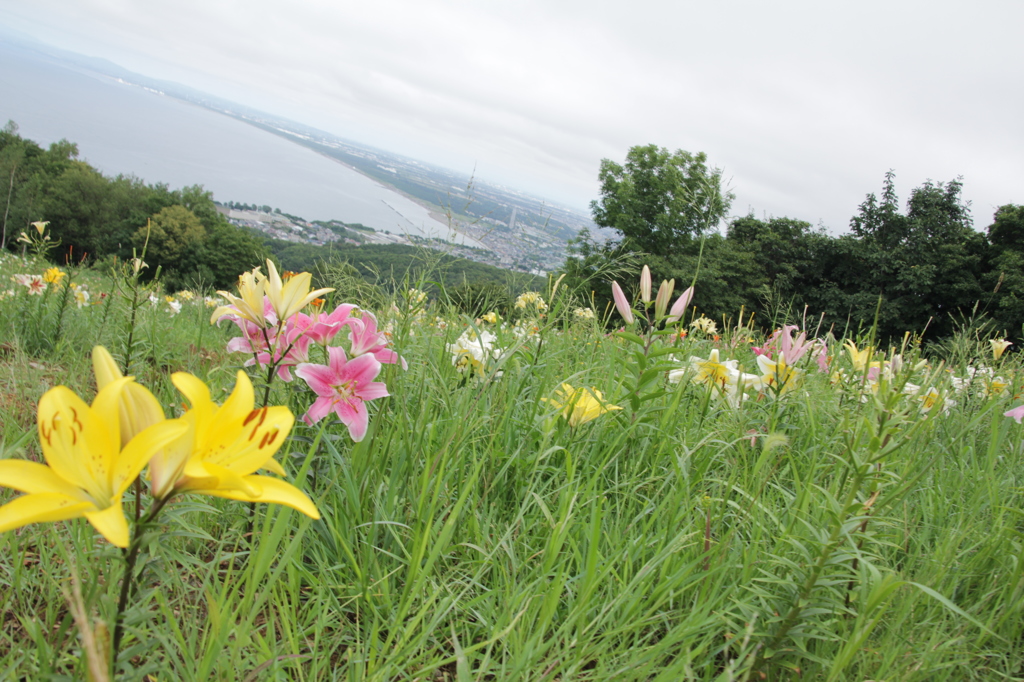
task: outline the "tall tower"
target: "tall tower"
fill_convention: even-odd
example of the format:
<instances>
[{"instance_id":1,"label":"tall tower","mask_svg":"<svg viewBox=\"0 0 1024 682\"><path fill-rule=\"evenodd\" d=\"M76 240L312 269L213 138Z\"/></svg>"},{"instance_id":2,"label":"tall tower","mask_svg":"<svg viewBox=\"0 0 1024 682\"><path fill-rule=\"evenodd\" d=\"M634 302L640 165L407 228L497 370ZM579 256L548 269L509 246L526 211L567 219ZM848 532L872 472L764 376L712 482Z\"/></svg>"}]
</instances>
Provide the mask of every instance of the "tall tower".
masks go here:
<instances>
[{"instance_id":1,"label":"tall tower","mask_svg":"<svg viewBox=\"0 0 1024 682\"><path fill-rule=\"evenodd\" d=\"M510 232L514 231L515 227L517 212L517 207L513 206L511 216L509 220L508 226Z\"/></svg>"}]
</instances>

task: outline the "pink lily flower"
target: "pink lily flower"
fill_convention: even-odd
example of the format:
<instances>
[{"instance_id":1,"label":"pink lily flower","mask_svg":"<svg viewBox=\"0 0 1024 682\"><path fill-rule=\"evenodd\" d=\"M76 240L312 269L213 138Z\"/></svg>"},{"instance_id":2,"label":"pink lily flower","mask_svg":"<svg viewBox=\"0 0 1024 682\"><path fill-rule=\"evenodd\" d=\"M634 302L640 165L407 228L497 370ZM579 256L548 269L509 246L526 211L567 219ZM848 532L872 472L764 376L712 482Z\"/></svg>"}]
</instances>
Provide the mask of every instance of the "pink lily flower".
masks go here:
<instances>
[{"instance_id":1,"label":"pink lily flower","mask_svg":"<svg viewBox=\"0 0 1024 682\"><path fill-rule=\"evenodd\" d=\"M299 364L296 369L296 375L303 379L319 397L310 406L303 418L308 425L318 422L333 411L347 427L353 440L359 442L364 438L368 427L369 415L364 402L390 395L384 383L373 381L381 371L381 364L372 354L364 354L347 361L344 349L337 347L328 347L329 366L306 363Z\"/></svg>"},{"instance_id":2,"label":"pink lily flower","mask_svg":"<svg viewBox=\"0 0 1024 682\"><path fill-rule=\"evenodd\" d=\"M792 332L800 328L796 325L784 325L782 329L778 330L770 336L765 346L781 343L781 355L785 360L786 364L791 366L795 365L812 346L813 342L806 342L806 332L801 332L795 340L792 336Z\"/></svg>"},{"instance_id":3,"label":"pink lily flower","mask_svg":"<svg viewBox=\"0 0 1024 682\"><path fill-rule=\"evenodd\" d=\"M221 320L227 319L237 325L242 332L242 336L231 339L227 345L228 352L258 353L267 351L274 346L277 333L276 328L269 328L265 329L253 322L244 318L232 315L225 315L218 320L218 325Z\"/></svg>"},{"instance_id":4,"label":"pink lily flower","mask_svg":"<svg viewBox=\"0 0 1024 682\"><path fill-rule=\"evenodd\" d=\"M612 292L615 305L620 315L627 324L632 324L635 320L629 303L625 295L620 286L617 282L612 281Z\"/></svg>"},{"instance_id":5,"label":"pink lily flower","mask_svg":"<svg viewBox=\"0 0 1024 682\"><path fill-rule=\"evenodd\" d=\"M400 361L403 369L407 370L407 362L394 351L388 348L388 337L383 333L378 331L376 318L371 312L364 312L360 318L349 320L350 331L349 336L351 344L350 351L353 356L357 356L365 354L371 354L382 364L394 364Z\"/></svg>"},{"instance_id":6,"label":"pink lily flower","mask_svg":"<svg viewBox=\"0 0 1024 682\"><path fill-rule=\"evenodd\" d=\"M1019 425L1024 417L1024 403L1022 405L1012 409L1004 413L1004 416L1014 418Z\"/></svg>"},{"instance_id":7,"label":"pink lily flower","mask_svg":"<svg viewBox=\"0 0 1024 682\"><path fill-rule=\"evenodd\" d=\"M690 286L678 298L671 308L669 316L666 320L666 324L672 324L682 318L694 295L694 287Z\"/></svg>"},{"instance_id":8,"label":"pink lily flower","mask_svg":"<svg viewBox=\"0 0 1024 682\"><path fill-rule=\"evenodd\" d=\"M818 347L818 352L815 356L815 360L820 371L826 374L829 370L829 360L827 352L827 344L823 341L819 340L817 341Z\"/></svg>"},{"instance_id":9,"label":"pink lily flower","mask_svg":"<svg viewBox=\"0 0 1024 682\"><path fill-rule=\"evenodd\" d=\"M325 345L331 341L344 326L350 326L358 319L351 316L352 311L359 307L353 304L340 304L329 314L319 313L312 317L301 313L294 318L296 326L303 328L313 341L321 345Z\"/></svg>"},{"instance_id":10,"label":"pink lily flower","mask_svg":"<svg viewBox=\"0 0 1024 682\"><path fill-rule=\"evenodd\" d=\"M312 339L301 329L290 323L284 333L278 337L278 342L273 344L273 356L267 351L260 352L255 360L251 358L245 362L245 366L250 366L257 360L263 368L274 362L278 362L276 373L284 382L292 382L290 368L309 360L308 349Z\"/></svg>"}]
</instances>

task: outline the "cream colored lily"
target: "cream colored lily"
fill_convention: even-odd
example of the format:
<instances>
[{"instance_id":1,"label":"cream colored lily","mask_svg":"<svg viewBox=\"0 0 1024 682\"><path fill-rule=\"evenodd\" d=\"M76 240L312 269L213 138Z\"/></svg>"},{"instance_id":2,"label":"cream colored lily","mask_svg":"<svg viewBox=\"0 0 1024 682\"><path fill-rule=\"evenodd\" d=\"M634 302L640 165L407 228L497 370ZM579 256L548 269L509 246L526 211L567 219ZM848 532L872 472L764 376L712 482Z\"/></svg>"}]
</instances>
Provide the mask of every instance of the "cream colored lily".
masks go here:
<instances>
[{"instance_id":1,"label":"cream colored lily","mask_svg":"<svg viewBox=\"0 0 1024 682\"><path fill-rule=\"evenodd\" d=\"M652 302L651 294L652 290L652 276L649 267L645 264L642 269L640 280L641 300L646 305Z\"/></svg>"},{"instance_id":2,"label":"cream colored lily","mask_svg":"<svg viewBox=\"0 0 1024 682\"><path fill-rule=\"evenodd\" d=\"M1014 344L1004 339L993 339L990 340L993 356L996 361L1000 359L1008 347Z\"/></svg>"},{"instance_id":3,"label":"cream colored lily","mask_svg":"<svg viewBox=\"0 0 1024 682\"><path fill-rule=\"evenodd\" d=\"M37 415L40 443L47 465L23 460L0 460L0 484L26 493L0 508L0 532L15 529L36 522L67 520L83 516L112 544L123 548L129 545L129 529L121 507L121 497L156 451L185 431L185 425L178 420L163 420L137 433L125 447L121 448L119 422L120 400L125 387L133 382L125 376L111 382L98 392L91 407L65 386L52 388L40 399Z\"/></svg>"},{"instance_id":4,"label":"cream colored lily","mask_svg":"<svg viewBox=\"0 0 1024 682\"><path fill-rule=\"evenodd\" d=\"M264 311L264 297L267 279L260 271L260 267L256 267L250 272L240 274L238 288L241 297L237 297L226 291L217 291L218 294L228 300L231 305L218 307L211 316L211 323L217 322L220 318L226 315L236 315L253 323L262 328L269 327Z\"/></svg>"},{"instance_id":5,"label":"cream colored lily","mask_svg":"<svg viewBox=\"0 0 1024 682\"><path fill-rule=\"evenodd\" d=\"M284 284L273 262L267 259L268 274L265 292L280 322L284 321L303 310L310 302L324 294L332 292L334 288L323 288L310 292L311 274L307 272L300 273L293 276Z\"/></svg>"}]
</instances>

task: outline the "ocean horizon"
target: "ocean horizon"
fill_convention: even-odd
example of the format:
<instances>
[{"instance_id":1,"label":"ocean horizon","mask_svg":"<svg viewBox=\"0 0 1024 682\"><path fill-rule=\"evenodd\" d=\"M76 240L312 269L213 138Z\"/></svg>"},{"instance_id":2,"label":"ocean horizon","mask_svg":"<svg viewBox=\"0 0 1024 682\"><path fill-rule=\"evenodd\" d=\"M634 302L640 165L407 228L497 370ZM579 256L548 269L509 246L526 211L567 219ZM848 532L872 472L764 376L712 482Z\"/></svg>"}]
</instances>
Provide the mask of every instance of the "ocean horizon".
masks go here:
<instances>
[{"instance_id":1,"label":"ocean horizon","mask_svg":"<svg viewBox=\"0 0 1024 682\"><path fill-rule=\"evenodd\" d=\"M433 218L427 209L404 195L335 160L235 118L175 98L79 68L0 42L0 123L12 120L19 126L19 134L44 146L64 138L78 145L79 157L107 175L133 175L150 184L163 183L173 188L199 184L212 193L217 201L265 205L311 220L340 220L398 234L450 238L449 226Z\"/></svg>"}]
</instances>

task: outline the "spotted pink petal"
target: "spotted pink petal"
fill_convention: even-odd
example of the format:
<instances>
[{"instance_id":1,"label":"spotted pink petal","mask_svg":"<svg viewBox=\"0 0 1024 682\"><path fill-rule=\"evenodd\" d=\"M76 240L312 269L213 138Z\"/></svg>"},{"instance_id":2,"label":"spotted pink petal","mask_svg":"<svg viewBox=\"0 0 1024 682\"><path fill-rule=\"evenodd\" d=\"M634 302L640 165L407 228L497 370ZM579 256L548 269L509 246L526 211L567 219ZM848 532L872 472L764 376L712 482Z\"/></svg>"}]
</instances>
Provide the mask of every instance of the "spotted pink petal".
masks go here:
<instances>
[{"instance_id":1,"label":"spotted pink petal","mask_svg":"<svg viewBox=\"0 0 1024 682\"><path fill-rule=\"evenodd\" d=\"M297 366L295 372L298 377L304 380L315 393L319 396L328 398L334 393L330 383L336 376L335 372L329 367L323 365L308 363L302 363Z\"/></svg>"},{"instance_id":2,"label":"spotted pink petal","mask_svg":"<svg viewBox=\"0 0 1024 682\"><path fill-rule=\"evenodd\" d=\"M381 371L381 365L371 353L348 360L343 349L336 347L328 347L329 362L327 366L301 362L296 368L296 375L303 379L319 397L310 407L303 419L308 423L313 423L321 419L333 410L338 417L348 428L351 437L358 442L366 435L369 416L364 402L389 395L385 383L373 381Z\"/></svg>"}]
</instances>

